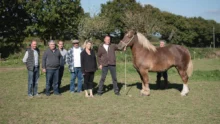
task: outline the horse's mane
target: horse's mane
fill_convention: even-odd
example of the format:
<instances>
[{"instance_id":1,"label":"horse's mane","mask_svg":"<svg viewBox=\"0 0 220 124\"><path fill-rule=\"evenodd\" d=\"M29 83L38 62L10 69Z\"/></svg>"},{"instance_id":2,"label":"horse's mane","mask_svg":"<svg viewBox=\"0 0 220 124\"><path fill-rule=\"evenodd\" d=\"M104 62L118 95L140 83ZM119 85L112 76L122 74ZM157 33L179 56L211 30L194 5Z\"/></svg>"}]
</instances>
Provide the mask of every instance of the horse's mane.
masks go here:
<instances>
[{"instance_id":1,"label":"horse's mane","mask_svg":"<svg viewBox=\"0 0 220 124\"><path fill-rule=\"evenodd\" d=\"M144 35L139 32L137 32L138 42L142 45L144 46L142 47L149 49L147 50L151 50L155 52L156 51L156 47L150 43L150 42Z\"/></svg>"}]
</instances>

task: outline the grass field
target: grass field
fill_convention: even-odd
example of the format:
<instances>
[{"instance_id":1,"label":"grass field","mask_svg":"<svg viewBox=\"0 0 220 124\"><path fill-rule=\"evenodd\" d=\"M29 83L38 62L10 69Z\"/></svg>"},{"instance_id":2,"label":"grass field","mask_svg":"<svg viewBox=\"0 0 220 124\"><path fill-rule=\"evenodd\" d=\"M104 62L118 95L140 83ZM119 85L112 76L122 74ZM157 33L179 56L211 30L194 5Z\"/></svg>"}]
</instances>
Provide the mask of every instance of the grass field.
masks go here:
<instances>
[{"instance_id":1,"label":"grass field","mask_svg":"<svg viewBox=\"0 0 220 124\"><path fill-rule=\"evenodd\" d=\"M69 93L69 80L70 76L68 71L66 68L62 85L62 96L56 96L52 95L48 97L43 94L45 86L45 75L40 75L39 86L40 98L33 98L31 99L27 97L27 72L25 67L13 65L13 67L9 66L0 67L0 123L19 124L29 123L56 124L142 124L146 123L159 124L193 124L219 124L220 122L220 59L202 59L198 60L194 60L194 73L189 82L190 91L187 97L180 97L180 91L182 88L182 81L174 68L168 71L170 84L168 89L164 90L157 90L155 85L156 75L155 73L150 73L150 81L151 95L147 97L140 96L140 91L141 85L139 77L133 68L131 63L128 63L127 74L127 83L128 85L126 91L122 82L124 82L124 67L123 63L118 63L117 68L117 73L120 89L121 87L121 96L115 96L112 89L111 79L109 74L105 83L106 87L106 92L101 96L96 96L93 98L85 98L83 93L73 95ZM95 86L94 90L96 90L100 77L101 72L97 71L95 79Z\"/></svg>"}]
</instances>

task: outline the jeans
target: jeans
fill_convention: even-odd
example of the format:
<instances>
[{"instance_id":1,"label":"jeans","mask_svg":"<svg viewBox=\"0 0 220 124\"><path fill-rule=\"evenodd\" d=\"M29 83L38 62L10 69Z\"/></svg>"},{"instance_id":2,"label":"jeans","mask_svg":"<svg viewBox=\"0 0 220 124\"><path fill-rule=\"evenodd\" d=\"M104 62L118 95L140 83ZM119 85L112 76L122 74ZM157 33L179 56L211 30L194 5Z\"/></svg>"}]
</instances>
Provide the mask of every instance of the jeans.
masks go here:
<instances>
[{"instance_id":1,"label":"jeans","mask_svg":"<svg viewBox=\"0 0 220 124\"><path fill-rule=\"evenodd\" d=\"M81 67L75 67L74 70L74 72L71 72L70 87L70 92L75 92L75 80L77 76L78 79L77 92L81 92L82 90L83 75L82 74Z\"/></svg>"},{"instance_id":2,"label":"jeans","mask_svg":"<svg viewBox=\"0 0 220 124\"><path fill-rule=\"evenodd\" d=\"M54 94L58 94L59 92L58 87L59 73L59 69L46 69L46 94L50 94L50 82L51 82L53 87L54 93Z\"/></svg>"},{"instance_id":3,"label":"jeans","mask_svg":"<svg viewBox=\"0 0 220 124\"><path fill-rule=\"evenodd\" d=\"M116 69L116 66L108 65L110 66L106 66L102 67L102 75L100 80L99 85L98 93L103 93L102 89L103 91L103 87L106 77L106 76L108 72L109 69L111 74L113 84L114 92L117 93L119 92L119 89L117 85Z\"/></svg>"},{"instance_id":4,"label":"jeans","mask_svg":"<svg viewBox=\"0 0 220 124\"><path fill-rule=\"evenodd\" d=\"M39 72L39 67L34 67L34 70L32 71L28 71L28 95L34 95L38 94L37 89L38 91L38 86Z\"/></svg>"},{"instance_id":5,"label":"jeans","mask_svg":"<svg viewBox=\"0 0 220 124\"><path fill-rule=\"evenodd\" d=\"M60 66L59 71L59 75L58 88L60 91L60 87L63 75L64 71L64 66Z\"/></svg>"}]
</instances>

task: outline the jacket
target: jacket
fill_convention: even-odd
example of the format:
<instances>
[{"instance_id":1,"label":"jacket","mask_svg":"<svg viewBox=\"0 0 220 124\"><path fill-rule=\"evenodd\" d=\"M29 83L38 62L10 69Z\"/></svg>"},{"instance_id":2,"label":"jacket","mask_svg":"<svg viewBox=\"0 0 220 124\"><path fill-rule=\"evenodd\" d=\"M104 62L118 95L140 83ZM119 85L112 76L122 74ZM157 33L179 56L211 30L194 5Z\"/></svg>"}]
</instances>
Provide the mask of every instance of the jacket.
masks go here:
<instances>
[{"instance_id":1,"label":"jacket","mask_svg":"<svg viewBox=\"0 0 220 124\"><path fill-rule=\"evenodd\" d=\"M98 59L98 64L104 66L112 65L116 65L116 60L115 51L118 50L118 46L115 44L110 44L108 48L108 52L106 51L103 45L104 44L101 44L98 49L98 55L97 53Z\"/></svg>"},{"instance_id":2,"label":"jacket","mask_svg":"<svg viewBox=\"0 0 220 124\"><path fill-rule=\"evenodd\" d=\"M73 58L74 54L74 50L73 47L69 49L66 55L66 63L68 64L69 70L70 72L74 72L74 56ZM79 47L81 50L82 52L83 50L83 48Z\"/></svg>"}]
</instances>

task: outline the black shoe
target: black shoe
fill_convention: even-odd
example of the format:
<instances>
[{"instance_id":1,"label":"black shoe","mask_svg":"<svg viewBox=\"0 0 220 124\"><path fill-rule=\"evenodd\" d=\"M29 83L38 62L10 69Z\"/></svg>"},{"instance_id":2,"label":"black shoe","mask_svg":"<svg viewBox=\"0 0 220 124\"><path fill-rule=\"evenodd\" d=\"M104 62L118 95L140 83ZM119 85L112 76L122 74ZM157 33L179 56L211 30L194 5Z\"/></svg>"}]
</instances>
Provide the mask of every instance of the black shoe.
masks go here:
<instances>
[{"instance_id":1,"label":"black shoe","mask_svg":"<svg viewBox=\"0 0 220 124\"><path fill-rule=\"evenodd\" d=\"M102 96L102 93L97 93L98 96Z\"/></svg>"},{"instance_id":2,"label":"black shoe","mask_svg":"<svg viewBox=\"0 0 220 124\"><path fill-rule=\"evenodd\" d=\"M61 95L60 93L54 93L54 95L62 96Z\"/></svg>"},{"instance_id":3,"label":"black shoe","mask_svg":"<svg viewBox=\"0 0 220 124\"><path fill-rule=\"evenodd\" d=\"M46 93L46 96L50 96L50 93Z\"/></svg>"},{"instance_id":4,"label":"black shoe","mask_svg":"<svg viewBox=\"0 0 220 124\"><path fill-rule=\"evenodd\" d=\"M122 95L118 92L116 93L114 94L118 96Z\"/></svg>"}]
</instances>

